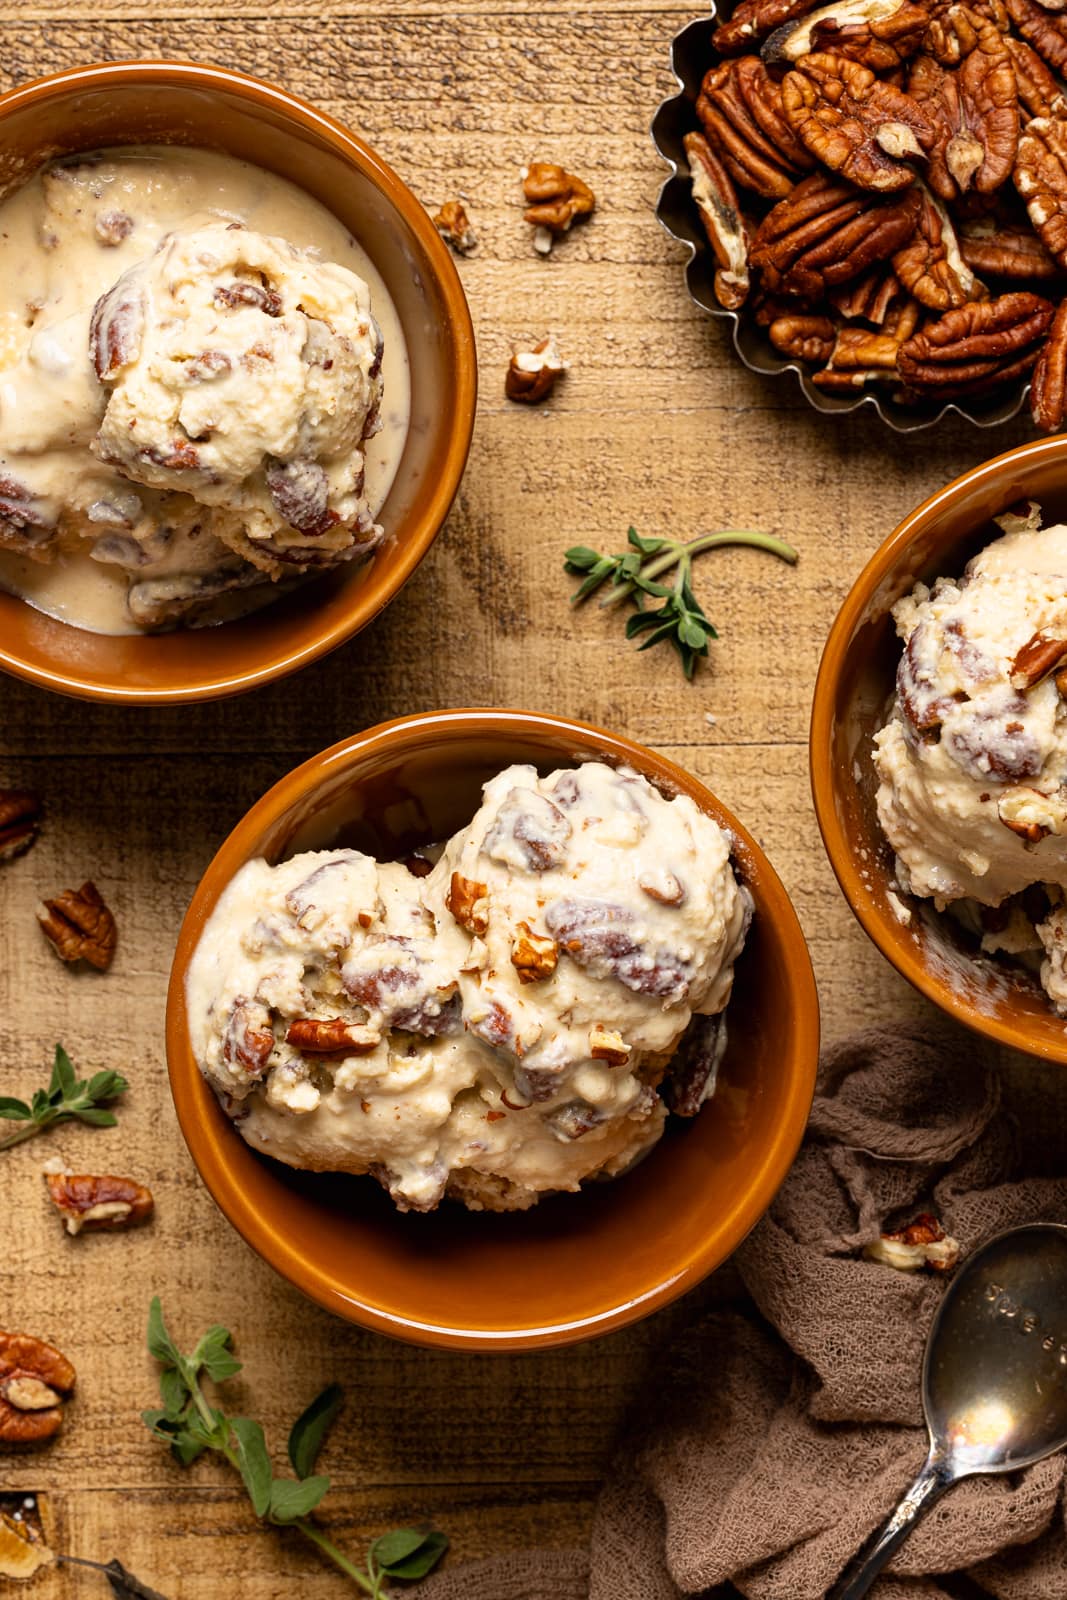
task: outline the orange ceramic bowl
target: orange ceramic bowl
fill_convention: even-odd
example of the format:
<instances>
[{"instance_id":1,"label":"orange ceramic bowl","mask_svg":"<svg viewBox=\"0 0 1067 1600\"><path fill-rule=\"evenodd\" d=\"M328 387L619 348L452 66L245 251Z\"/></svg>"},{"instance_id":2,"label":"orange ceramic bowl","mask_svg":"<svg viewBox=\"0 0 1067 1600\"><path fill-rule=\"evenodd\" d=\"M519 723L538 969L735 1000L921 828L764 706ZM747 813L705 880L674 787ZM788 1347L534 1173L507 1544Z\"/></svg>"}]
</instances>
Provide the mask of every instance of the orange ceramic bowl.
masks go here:
<instances>
[{"instance_id":1,"label":"orange ceramic bowl","mask_svg":"<svg viewBox=\"0 0 1067 1600\"><path fill-rule=\"evenodd\" d=\"M318 578L249 617L214 628L147 637L109 637L77 629L41 614L16 598L0 592L0 667L43 687L90 699L136 704L190 702L243 692L297 669L339 645L376 617L420 563L443 522L460 482L471 438L476 395L476 354L469 312L450 253L414 195L366 145L327 115L278 88L220 67L136 60L75 69L0 94L4 193L20 185L47 159L83 150L132 143L170 143L213 148L278 172L319 200L357 236L381 273L396 304L408 347L412 390L411 427L396 479L379 515L390 537L367 563Z\"/></svg>"},{"instance_id":2,"label":"orange ceramic bowl","mask_svg":"<svg viewBox=\"0 0 1067 1600\"><path fill-rule=\"evenodd\" d=\"M196 891L180 933L169 990L167 1042L171 1086L181 1126L194 1159L219 1206L249 1244L296 1286L330 1310L380 1332L432 1346L499 1350L563 1344L599 1335L643 1317L693 1286L729 1255L764 1212L788 1170L802 1136L813 1092L818 1048L818 1008L812 969L800 925L779 880L755 842L698 781L670 762L625 739L562 718L515 711L445 711L406 718L343 741L291 772L250 811L219 850ZM252 1152L225 1116L192 1057L187 1026L184 978L202 930L226 884L250 857L275 861L302 849L349 843L387 858L449 835L474 815L483 782L511 762L533 763L545 771L589 758L630 765L668 793L684 792L730 833L738 871L753 892L756 912L729 1009L729 1044L715 1097L693 1122L670 1130L644 1163L620 1179L543 1201L525 1214L474 1214L448 1202L433 1214L400 1214L372 1179L297 1172Z\"/></svg>"},{"instance_id":3,"label":"orange ceramic bowl","mask_svg":"<svg viewBox=\"0 0 1067 1600\"><path fill-rule=\"evenodd\" d=\"M905 924L890 897L893 881L893 856L880 830L875 809L876 777L872 761L872 738L890 706L901 649L889 611L919 581L960 574L968 559L1001 533L990 519L1022 499L1038 500L1050 521L1067 520L1067 435L1017 447L959 478L915 510L883 544L856 580L829 634L816 684L811 729L810 761L815 808L829 858L847 900L868 935L905 978L952 1017L995 1040L1040 1057L1067 1064L1067 1024L1055 1015L1038 985L1020 967L979 955L948 915L939 915L929 901L907 900L912 919Z\"/></svg>"}]
</instances>

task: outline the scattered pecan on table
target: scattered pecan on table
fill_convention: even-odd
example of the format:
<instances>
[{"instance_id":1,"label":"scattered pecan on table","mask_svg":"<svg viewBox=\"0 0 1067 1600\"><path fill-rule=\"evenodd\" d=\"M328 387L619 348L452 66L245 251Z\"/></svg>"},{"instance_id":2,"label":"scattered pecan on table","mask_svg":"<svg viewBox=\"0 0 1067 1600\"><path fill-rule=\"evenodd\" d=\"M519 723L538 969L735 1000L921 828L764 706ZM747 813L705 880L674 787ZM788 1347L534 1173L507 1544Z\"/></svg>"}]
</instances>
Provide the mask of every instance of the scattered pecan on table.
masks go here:
<instances>
[{"instance_id":1,"label":"scattered pecan on table","mask_svg":"<svg viewBox=\"0 0 1067 1600\"><path fill-rule=\"evenodd\" d=\"M62 1405L76 1386L75 1368L58 1350L44 1341L29 1335L0 1331L0 1448L29 1445L45 1441L59 1432L63 1420Z\"/></svg>"},{"instance_id":2,"label":"scattered pecan on table","mask_svg":"<svg viewBox=\"0 0 1067 1600\"><path fill-rule=\"evenodd\" d=\"M712 251L714 292L721 306L755 320L779 354L806 367L818 388L843 395L879 389L899 403L930 409L944 400L1011 392L1033 376L1031 407L1036 426L1051 432L1063 427L1067 413L1067 315L1056 311L1067 295L1067 87L1067 0L742 0L717 26L685 147L694 199Z\"/></svg>"},{"instance_id":3,"label":"scattered pecan on table","mask_svg":"<svg viewBox=\"0 0 1067 1600\"><path fill-rule=\"evenodd\" d=\"M458 254L465 255L470 253L477 247L477 238L463 203L458 199L445 202L431 219L442 236Z\"/></svg>"},{"instance_id":4,"label":"scattered pecan on table","mask_svg":"<svg viewBox=\"0 0 1067 1600\"><path fill-rule=\"evenodd\" d=\"M151 1218L154 1207L153 1195L149 1189L132 1179L113 1175L68 1174L48 1172L45 1177L50 1197L71 1236L84 1231L115 1231L140 1225Z\"/></svg>"},{"instance_id":5,"label":"scattered pecan on table","mask_svg":"<svg viewBox=\"0 0 1067 1600\"><path fill-rule=\"evenodd\" d=\"M10 862L30 849L37 838L43 808L38 797L30 791L0 789L0 864Z\"/></svg>"},{"instance_id":6,"label":"scattered pecan on table","mask_svg":"<svg viewBox=\"0 0 1067 1600\"><path fill-rule=\"evenodd\" d=\"M533 241L536 250L546 255L551 251L554 239L567 233L576 220L588 217L595 210L596 200L593 191L584 181L557 164L537 161L522 170L521 177L527 207L523 217L534 229Z\"/></svg>"},{"instance_id":7,"label":"scattered pecan on table","mask_svg":"<svg viewBox=\"0 0 1067 1600\"><path fill-rule=\"evenodd\" d=\"M70 964L83 959L99 970L105 970L111 965L117 942L117 931L114 918L94 883L86 881L79 890L65 890L56 898L44 901L38 905L36 913L39 924L59 957Z\"/></svg>"}]
</instances>

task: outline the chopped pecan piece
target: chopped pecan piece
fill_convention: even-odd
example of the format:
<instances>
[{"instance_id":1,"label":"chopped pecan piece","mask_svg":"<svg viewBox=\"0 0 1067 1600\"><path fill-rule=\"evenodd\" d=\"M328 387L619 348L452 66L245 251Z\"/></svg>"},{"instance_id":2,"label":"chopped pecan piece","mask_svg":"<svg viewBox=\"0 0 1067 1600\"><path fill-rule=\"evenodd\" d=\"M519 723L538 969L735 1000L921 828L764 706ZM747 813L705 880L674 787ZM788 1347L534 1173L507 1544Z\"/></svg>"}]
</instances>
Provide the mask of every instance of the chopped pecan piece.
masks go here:
<instances>
[{"instance_id":1,"label":"chopped pecan piece","mask_svg":"<svg viewBox=\"0 0 1067 1600\"><path fill-rule=\"evenodd\" d=\"M1018 98L1029 117L1044 117L1050 114L1053 103L1060 93L1059 86L1043 60L1027 43L1011 34L1004 35L1004 43L1014 66Z\"/></svg>"},{"instance_id":2,"label":"chopped pecan piece","mask_svg":"<svg viewBox=\"0 0 1067 1600\"><path fill-rule=\"evenodd\" d=\"M769 325L768 336L775 349L792 359L821 363L828 361L834 346L836 331L834 324L828 317L815 315L779 317Z\"/></svg>"},{"instance_id":3,"label":"chopped pecan piece","mask_svg":"<svg viewBox=\"0 0 1067 1600\"><path fill-rule=\"evenodd\" d=\"M1030 219L1047 250L1061 268L1067 266L1067 101L1061 98L1055 102L1050 116L1032 119L1024 128L1019 144L1014 176L1017 189L1025 201Z\"/></svg>"},{"instance_id":4,"label":"chopped pecan piece","mask_svg":"<svg viewBox=\"0 0 1067 1600\"><path fill-rule=\"evenodd\" d=\"M1030 393L1031 413L1036 426L1050 433L1061 430L1067 410L1067 299L1060 304L1051 325L1048 337L1035 366ZM1017 657L1013 670L1012 682L1015 687L1015 673L1021 665Z\"/></svg>"},{"instance_id":5,"label":"chopped pecan piece","mask_svg":"<svg viewBox=\"0 0 1067 1600\"><path fill-rule=\"evenodd\" d=\"M937 197L924 187L918 225L912 239L892 256L893 268L903 288L924 306L942 311L985 297L987 291L976 279L961 254L955 232L947 210Z\"/></svg>"},{"instance_id":6,"label":"chopped pecan piece","mask_svg":"<svg viewBox=\"0 0 1067 1600\"><path fill-rule=\"evenodd\" d=\"M683 143L688 161L693 193L715 261L714 287L717 300L725 309L738 309L747 299L750 287L747 230L730 177L702 134L693 132L684 136Z\"/></svg>"},{"instance_id":7,"label":"chopped pecan piece","mask_svg":"<svg viewBox=\"0 0 1067 1600\"><path fill-rule=\"evenodd\" d=\"M779 199L787 196L799 177L814 166L812 158L793 133L784 115L781 90L757 56L747 56L713 67L704 78L696 110L707 137L735 181L765 198Z\"/></svg>"},{"instance_id":8,"label":"chopped pecan piece","mask_svg":"<svg viewBox=\"0 0 1067 1600\"><path fill-rule=\"evenodd\" d=\"M937 1272L947 1272L953 1268L960 1257L960 1243L948 1235L934 1216L925 1212L900 1231L882 1233L878 1239L864 1248L864 1254L867 1259L905 1271L914 1271L926 1266Z\"/></svg>"},{"instance_id":9,"label":"chopped pecan piece","mask_svg":"<svg viewBox=\"0 0 1067 1600\"><path fill-rule=\"evenodd\" d=\"M274 505L286 523L308 537L319 537L340 521L340 516L328 506L329 482L324 468L313 460L299 459L286 462L270 458L265 471L267 487Z\"/></svg>"},{"instance_id":10,"label":"chopped pecan piece","mask_svg":"<svg viewBox=\"0 0 1067 1600\"><path fill-rule=\"evenodd\" d=\"M589 1050L591 1059L603 1061L612 1067L625 1066L631 1054L631 1047L624 1040L620 1032L608 1028L601 1024L592 1026L589 1035Z\"/></svg>"},{"instance_id":11,"label":"chopped pecan piece","mask_svg":"<svg viewBox=\"0 0 1067 1600\"><path fill-rule=\"evenodd\" d=\"M67 890L57 897L39 904L36 913L39 924L60 958L71 963L84 959L99 970L105 970L111 965L117 942L117 931L114 918L94 883L87 881L77 891Z\"/></svg>"},{"instance_id":12,"label":"chopped pecan piece","mask_svg":"<svg viewBox=\"0 0 1067 1600\"><path fill-rule=\"evenodd\" d=\"M964 222L959 233L960 254L970 267L979 273L1024 283L1034 280L1049 280L1058 276L1059 268L1037 236L1027 228L999 225L992 217Z\"/></svg>"},{"instance_id":13,"label":"chopped pecan piece","mask_svg":"<svg viewBox=\"0 0 1067 1600\"><path fill-rule=\"evenodd\" d=\"M285 1036L286 1042L302 1052L310 1054L329 1054L341 1052L358 1055L371 1054L382 1040L377 1029L341 1018L321 1019L298 1018L289 1023Z\"/></svg>"},{"instance_id":14,"label":"chopped pecan piece","mask_svg":"<svg viewBox=\"0 0 1067 1600\"><path fill-rule=\"evenodd\" d=\"M144 323L145 307L143 294L121 280L95 303L90 323L90 354L97 376L101 382L107 382L115 377L122 368L136 360L139 354Z\"/></svg>"},{"instance_id":15,"label":"chopped pecan piece","mask_svg":"<svg viewBox=\"0 0 1067 1600\"><path fill-rule=\"evenodd\" d=\"M1011 664L1009 681L1014 689L1024 691L1034 687L1055 671L1067 658L1067 639L1057 639L1037 630L1019 650Z\"/></svg>"},{"instance_id":16,"label":"chopped pecan piece","mask_svg":"<svg viewBox=\"0 0 1067 1600\"><path fill-rule=\"evenodd\" d=\"M565 1142L579 1139L606 1120L605 1114L584 1100L576 1099L561 1106L544 1116L544 1120L556 1137Z\"/></svg>"},{"instance_id":17,"label":"chopped pecan piece","mask_svg":"<svg viewBox=\"0 0 1067 1600\"><path fill-rule=\"evenodd\" d=\"M1045 822L1027 816L1024 809L1022 814L1016 814L1008 805L1006 799L1001 799L997 805L998 820L1006 827L1029 844L1036 844L1049 835L1052 830Z\"/></svg>"},{"instance_id":18,"label":"chopped pecan piece","mask_svg":"<svg viewBox=\"0 0 1067 1600\"><path fill-rule=\"evenodd\" d=\"M828 52L854 60L876 72L889 73L919 49L930 22L927 11L909 0L841 0L836 4L824 5L775 31L763 44L760 54L769 67L783 67L795 64L801 57L814 52Z\"/></svg>"},{"instance_id":19,"label":"chopped pecan piece","mask_svg":"<svg viewBox=\"0 0 1067 1600\"><path fill-rule=\"evenodd\" d=\"M692 1018L676 1049L668 1068L663 1087L663 1097L670 1110L679 1116L694 1117L714 1091L718 1071L727 1043L726 1023L723 1014L713 1015L696 1014Z\"/></svg>"},{"instance_id":20,"label":"chopped pecan piece","mask_svg":"<svg viewBox=\"0 0 1067 1600\"><path fill-rule=\"evenodd\" d=\"M97 213L94 225L94 233L100 243L109 247L116 247L124 241L132 231L134 226L133 218L123 210L110 209Z\"/></svg>"},{"instance_id":21,"label":"chopped pecan piece","mask_svg":"<svg viewBox=\"0 0 1067 1600\"><path fill-rule=\"evenodd\" d=\"M46 1179L51 1199L64 1222L68 1233L75 1235L84 1230L118 1230L139 1225L150 1219L154 1205L152 1193L148 1188L129 1178L111 1175L77 1175L48 1173Z\"/></svg>"},{"instance_id":22,"label":"chopped pecan piece","mask_svg":"<svg viewBox=\"0 0 1067 1600\"><path fill-rule=\"evenodd\" d=\"M445 901L447 908L457 923L473 936L478 937L487 933L489 919L488 912L487 885L465 877L458 872L453 872Z\"/></svg>"},{"instance_id":23,"label":"chopped pecan piece","mask_svg":"<svg viewBox=\"0 0 1067 1600\"><path fill-rule=\"evenodd\" d=\"M1067 67L1067 17L1052 14L1051 9L1033 0L1005 0L1006 8L1017 31L1053 71L1062 74Z\"/></svg>"},{"instance_id":24,"label":"chopped pecan piece","mask_svg":"<svg viewBox=\"0 0 1067 1600\"><path fill-rule=\"evenodd\" d=\"M723 56L737 55L749 50L755 45L794 18L802 16L815 8L818 0L740 0L727 22L718 27L712 38L713 48Z\"/></svg>"},{"instance_id":25,"label":"chopped pecan piece","mask_svg":"<svg viewBox=\"0 0 1067 1600\"><path fill-rule=\"evenodd\" d=\"M896 198L880 200L819 172L799 184L790 196L774 207L761 222L750 251L750 264L760 269L765 286L772 291L820 296L827 288L845 282L893 254L914 232L922 199L916 186Z\"/></svg>"},{"instance_id":26,"label":"chopped pecan piece","mask_svg":"<svg viewBox=\"0 0 1067 1600\"><path fill-rule=\"evenodd\" d=\"M568 232L574 221L592 214L596 203L594 193L585 182L555 163L533 162L522 174L524 195L529 204L523 216L535 229L547 229L550 234L558 236Z\"/></svg>"},{"instance_id":27,"label":"chopped pecan piece","mask_svg":"<svg viewBox=\"0 0 1067 1600\"><path fill-rule=\"evenodd\" d=\"M558 947L554 939L534 934L527 922L520 922L516 936L512 943L511 960L521 983L525 985L544 980L552 976L558 964Z\"/></svg>"},{"instance_id":28,"label":"chopped pecan piece","mask_svg":"<svg viewBox=\"0 0 1067 1600\"><path fill-rule=\"evenodd\" d=\"M76 1373L70 1362L54 1347L32 1336L0 1331L0 1447L38 1443L54 1436L62 1427L62 1404L75 1387Z\"/></svg>"},{"instance_id":29,"label":"chopped pecan piece","mask_svg":"<svg viewBox=\"0 0 1067 1600\"><path fill-rule=\"evenodd\" d=\"M915 175L907 159L922 158L934 142L935 128L928 115L913 98L879 79L863 65L832 54L818 52L805 57L784 77L782 88L783 108L791 127L808 149L831 169L863 188L881 192L897 191L912 184Z\"/></svg>"},{"instance_id":30,"label":"chopped pecan piece","mask_svg":"<svg viewBox=\"0 0 1067 1600\"><path fill-rule=\"evenodd\" d=\"M434 225L450 245L457 253L465 255L473 251L477 244L477 239L464 206L458 199L445 202L432 219Z\"/></svg>"},{"instance_id":31,"label":"chopped pecan piece","mask_svg":"<svg viewBox=\"0 0 1067 1600\"><path fill-rule=\"evenodd\" d=\"M42 806L38 797L30 791L8 790L0 789L0 863L10 862L30 849L38 836L42 811Z\"/></svg>"},{"instance_id":32,"label":"chopped pecan piece","mask_svg":"<svg viewBox=\"0 0 1067 1600\"><path fill-rule=\"evenodd\" d=\"M513 351L505 377L505 393L507 398L518 403L537 404L549 396L558 380L568 368L553 338L549 336L535 344L532 348Z\"/></svg>"},{"instance_id":33,"label":"chopped pecan piece","mask_svg":"<svg viewBox=\"0 0 1067 1600\"><path fill-rule=\"evenodd\" d=\"M273 319L282 315L283 303L280 294L265 283L256 283L245 280L235 280L233 284L216 286L213 297L215 304L228 309L247 307L257 309Z\"/></svg>"},{"instance_id":34,"label":"chopped pecan piece","mask_svg":"<svg viewBox=\"0 0 1067 1600\"><path fill-rule=\"evenodd\" d=\"M949 201L975 187L982 194L991 194L1010 178L1018 149L1019 123L1015 71L1001 35L992 22L978 21L977 43L956 71L947 71L930 56L920 56L912 67L908 91L927 114L936 131L928 162L928 181L934 192Z\"/></svg>"},{"instance_id":35,"label":"chopped pecan piece","mask_svg":"<svg viewBox=\"0 0 1067 1600\"><path fill-rule=\"evenodd\" d=\"M902 376L912 389L937 399L976 392L1028 372L1036 360L1041 342L1055 313L1051 303L1030 293L1017 292L963 306L948 312L909 339L900 349L898 364Z\"/></svg>"}]
</instances>

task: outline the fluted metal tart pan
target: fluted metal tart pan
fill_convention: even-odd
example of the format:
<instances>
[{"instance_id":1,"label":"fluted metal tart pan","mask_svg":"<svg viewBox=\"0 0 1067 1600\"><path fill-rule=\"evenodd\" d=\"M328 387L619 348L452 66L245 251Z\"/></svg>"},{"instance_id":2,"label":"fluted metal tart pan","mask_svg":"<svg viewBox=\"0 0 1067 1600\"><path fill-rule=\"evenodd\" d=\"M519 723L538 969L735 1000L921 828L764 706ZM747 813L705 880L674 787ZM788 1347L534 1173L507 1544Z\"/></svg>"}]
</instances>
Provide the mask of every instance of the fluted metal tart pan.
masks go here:
<instances>
[{"instance_id":1,"label":"fluted metal tart pan","mask_svg":"<svg viewBox=\"0 0 1067 1600\"><path fill-rule=\"evenodd\" d=\"M812 383L809 368L777 351L749 312L725 310L716 300L713 284L715 262L691 194L688 164L683 145L683 135L700 127L694 108L704 73L718 58L711 41L718 23L714 4L708 16L686 25L673 39L671 61L679 91L661 104L650 128L656 148L672 170L660 192L655 214L669 234L689 250L684 275L691 299L706 312L730 323L736 353L749 370L767 376L792 374L811 406L824 414L839 415L865 407L873 410L891 428L903 434L930 427L954 412L983 429L1009 421L1023 409L1029 390L1029 378L991 396L977 395L967 402L954 401L915 406L900 404L890 389L862 391L855 398L826 394Z\"/></svg>"}]
</instances>

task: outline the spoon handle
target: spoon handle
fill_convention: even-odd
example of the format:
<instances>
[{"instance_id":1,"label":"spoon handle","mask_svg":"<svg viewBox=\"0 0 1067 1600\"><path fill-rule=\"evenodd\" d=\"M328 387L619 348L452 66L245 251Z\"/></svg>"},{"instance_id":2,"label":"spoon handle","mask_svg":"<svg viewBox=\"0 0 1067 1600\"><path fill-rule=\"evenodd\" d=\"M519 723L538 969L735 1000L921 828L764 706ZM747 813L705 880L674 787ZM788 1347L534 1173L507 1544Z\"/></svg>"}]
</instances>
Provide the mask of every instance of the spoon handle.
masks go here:
<instances>
[{"instance_id":1,"label":"spoon handle","mask_svg":"<svg viewBox=\"0 0 1067 1600\"><path fill-rule=\"evenodd\" d=\"M825 1600L859 1600L868 1593L875 1580L919 1521L955 1480L945 1470L944 1465L930 1456L919 1475L905 1493L886 1523L874 1533L828 1594Z\"/></svg>"}]
</instances>

